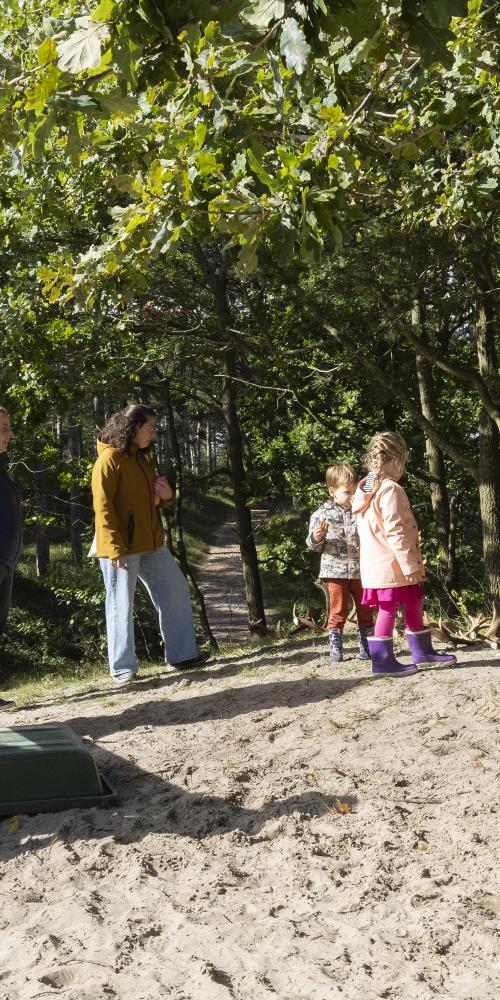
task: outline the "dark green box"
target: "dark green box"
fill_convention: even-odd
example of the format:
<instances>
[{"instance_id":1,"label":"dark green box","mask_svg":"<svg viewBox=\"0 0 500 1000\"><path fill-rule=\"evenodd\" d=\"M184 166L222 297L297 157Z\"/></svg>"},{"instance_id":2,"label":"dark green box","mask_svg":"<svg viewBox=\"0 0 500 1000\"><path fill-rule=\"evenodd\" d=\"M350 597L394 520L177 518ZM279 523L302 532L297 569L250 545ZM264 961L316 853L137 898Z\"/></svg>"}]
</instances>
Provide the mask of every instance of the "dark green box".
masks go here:
<instances>
[{"instance_id":1,"label":"dark green box","mask_svg":"<svg viewBox=\"0 0 500 1000\"><path fill-rule=\"evenodd\" d=\"M0 731L0 815L54 811L78 807L99 806L113 804L118 801L115 793L98 771L94 759L78 737L69 726L57 723L49 723L43 725L16 727Z\"/></svg>"}]
</instances>

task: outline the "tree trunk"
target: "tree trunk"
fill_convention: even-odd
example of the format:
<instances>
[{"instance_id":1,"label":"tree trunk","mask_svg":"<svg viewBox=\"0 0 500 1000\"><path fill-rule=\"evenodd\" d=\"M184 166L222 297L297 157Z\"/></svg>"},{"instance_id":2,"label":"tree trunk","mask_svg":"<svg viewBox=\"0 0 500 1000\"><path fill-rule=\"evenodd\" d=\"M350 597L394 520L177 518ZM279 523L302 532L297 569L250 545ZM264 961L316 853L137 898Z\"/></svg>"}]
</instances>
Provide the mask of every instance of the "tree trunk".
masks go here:
<instances>
[{"instance_id":1,"label":"tree trunk","mask_svg":"<svg viewBox=\"0 0 500 1000\"><path fill-rule=\"evenodd\" d=\"M106 417L105 402L103 392L98 392L92 398L92 406L93 418L96 426L99 430L103 427L106 421Z\"/></svg>"},{"instance_id":2,"label":"tree trunk","mask_svg":"<svg viewBox=\"0 0 500 1000\"><path fill-rule=\"evenodd\" d=\"M250 509L247 505L246 478L243 461L242 438L236 404L235 378L236 374L236 353L234 347L230 346L225 350L224 361L225 376L223 380L223 389L222 400L227 439L229 468L231 473L234 500L245 589L245 595L249 613L249 630L253 633L265 634L267 629L259 569Z\"/></svg>"},{"instance_id":3,"label":"tree trunk","mask_svg":"<svg viewBox=\"0 0 500 1000\"><path fill-rule=\"evenodd\" d=\"M83 559L82 528L83 521L81 516L82 504L82 494L78 479L78 464L81 457L81 438L79 425L70 412L68 420L68 442L71 461L71 481L69 491L70 503L69 501L70 534L72 554L72 564L81 567Z\"/></svg>"},{"instance_id":4,"label":"tree trunk","mask_svg":"<svg viewBox=\"0 0 500 1000\"><path fill-rule=\"evenodd\" d=\"M459 581L459 571L456 556L457 522L458 504L458 497L455 495L450 498L449 510L450 516L450 524L448 540L447 562L449 578L452 582L454 580ZM451 591L452 587L450 582L449 588Z\"/></svg>"},{"instance_id":5,"label":"tree trunk","mask_svg":"<svg viewBox=\"0 0 500 1000\"><path fill-rule=\"evenodd\" d=\"M394 399L390 398L385 400L382 404L382 410L384 421L384 429L395 432L397 424L397 417L400 415Z\"/></svg>"},{"instance_id":6,"label":"tree trunk","mask_svg":"<svg viewBox=\"0 0 500 1000\"><path fill-rule=\"evenodd\" d=\"M483 407L480 412L479 427L479 492L482 527L486 595L492 605L493 611L492 621L487 634L491 639L500 636L500 435L496 424ZM491 387L496 387L498 383L498 366L494 332L494 301L484 269L478 267L476 278L478 289L477 320L476 327L478 357L480 374Z\"/></svg>"},{"instance_id":7,"label":"tree trunk","mask_svg":"<svg viewBox=\"0 0 500 1000\"><path fill-rule=\"evenodd\" d=\"M175 424L175 419L168 383L165 388L167 415L171 448L176 470L176 491L175 517L177 549L176 553L183 573L191 582L202 627L212 650L217 651L219 647L209 623L203 594L197 584L188 560L183 535L183 484L181 452ZM169 548L172 542L171 532Z\"/></svg>"},{"instance_id":8,"label":"tree trunk","mask_svg":"<svg viewBox=\"0 0 500 1000\"><path fill-rule=\"evenodd\" d=\"M48 573L50 562L50 543L46 521L48 508L46 495L43 493L35 497L35 504L37 508L38 517L35 529L35 553L36 573L37 577L45 577ZM39 484L42 489L44 489L43 481Z\"/></svg>"},{"instance_id":9,"label":"tree trunk","mask_svg":"<svg viewBox=\"0 0 500 1000\"><path fill-rule=\"evenodd\" d=\"M223 413L226 435L227 458L231 476L246 599L249 615L249 629L251 633L266 634L267 630L260 575L250 509L247 503L247 490L243 454L242 434L236 404L236 395L237 357L232 335L230 331L234 327L227 295L227 276L222 266L218 268L212 267L198 247L194 254L198 262L203 269L212 290L217 317L226 346L224 353L224 372L222 396Z\"/></svg>"},{"instance_id":10,"label":"tree trunk","mask_svg":"<svg viewBox=\"0 0 500 1000\"><path fill-rule=\"evenodd\" d=\"M428 435L424 433L427 470L430 480L431 501L436 531L437 549L438 559L444 573L448 589L456 588L458 582L456 576L456 560L451 557L454 548L450 543L450 506L447 485L445 461L443 453ZM416 352L416 365L418 386L422 413L431 424L437 425L437 410L432 368L429 362ZM412 311L412 325L419 337L424 338L421 304L415 301Z\"/></svg>"}]
</instances>

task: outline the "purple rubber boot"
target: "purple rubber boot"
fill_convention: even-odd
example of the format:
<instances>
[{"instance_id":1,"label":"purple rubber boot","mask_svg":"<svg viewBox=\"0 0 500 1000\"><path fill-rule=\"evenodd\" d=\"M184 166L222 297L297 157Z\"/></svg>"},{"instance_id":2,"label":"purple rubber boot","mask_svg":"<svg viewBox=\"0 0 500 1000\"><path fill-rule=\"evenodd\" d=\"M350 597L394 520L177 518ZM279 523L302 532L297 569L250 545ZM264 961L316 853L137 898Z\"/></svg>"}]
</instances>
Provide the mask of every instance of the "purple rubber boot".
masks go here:
<instances>
[{"instance_id":1,"label":"purple rubber boot","mask_svg":"<svg viewBox=\"0 0 500 1000\"><path fill-rule=\"evenodd\" d=\"M371 636L367 639L372 661L372 675L376 677L379 676L388 676L395 677L411 675L416 672L416 668L414 664L403 664L396 660L393 649L393 638L388 638Z\"/></svg>"},{"instance_id":2,"label":"purple rubber boot","mask_svg":"<svg viewBox=\"0 0 500 1000\"><path fill-rule=\"evenodd\" d=\"M419 665L448 664L456 662L456 656L452 654L440 654L435 651L432 645L431 629L424 629L417 632L406 631L406 636L412 657L413 663Z\"/></svg>"}]
</instances>

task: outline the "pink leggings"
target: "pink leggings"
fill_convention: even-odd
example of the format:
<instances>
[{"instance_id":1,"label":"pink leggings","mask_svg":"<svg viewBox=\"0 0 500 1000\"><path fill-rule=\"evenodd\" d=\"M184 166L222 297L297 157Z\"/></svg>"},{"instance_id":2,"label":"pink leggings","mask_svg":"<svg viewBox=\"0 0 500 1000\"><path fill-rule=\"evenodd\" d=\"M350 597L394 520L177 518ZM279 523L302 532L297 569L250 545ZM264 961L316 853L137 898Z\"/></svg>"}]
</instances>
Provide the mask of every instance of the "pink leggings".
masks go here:
<instances>
[{"instance_id":1,"label":"pink leggings","mask_svg":"<svg viewBox=\"0 0 500 1000\"><path fill-rule=\"evenodd\" d=\"M416 592L402 602L396 600L390 601L379 601L377 615L374 632L375 636L388 638L392 636L398 611L401 603L403 603L404 620L405 628L410 631L419 631L424 628L423 617L423 594L418 592L416 588Z\"/></svg>"}]
</instances>

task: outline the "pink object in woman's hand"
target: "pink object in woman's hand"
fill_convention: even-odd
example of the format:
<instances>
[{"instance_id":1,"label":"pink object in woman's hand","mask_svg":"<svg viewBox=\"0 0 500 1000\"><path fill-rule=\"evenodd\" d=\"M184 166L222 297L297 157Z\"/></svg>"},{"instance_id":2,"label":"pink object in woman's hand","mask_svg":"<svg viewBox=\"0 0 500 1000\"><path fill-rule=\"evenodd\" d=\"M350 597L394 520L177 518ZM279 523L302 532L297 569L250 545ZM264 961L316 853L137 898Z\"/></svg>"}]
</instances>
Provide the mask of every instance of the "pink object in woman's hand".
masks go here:
<instances>
[{"instance_id":1,"label":"pink object in woman's hand","mask_svg":"<svg viewBox=\"0 0 500 1000\"><path fill-rule=\"evenodd\" d=\"M157 487L170 489L169 484L167 479L164 475L160 475L155 478L155 495L154 499L155 501L155 505L159 505L161 498L157 491Z\"/></svg>"}]
</instances>

